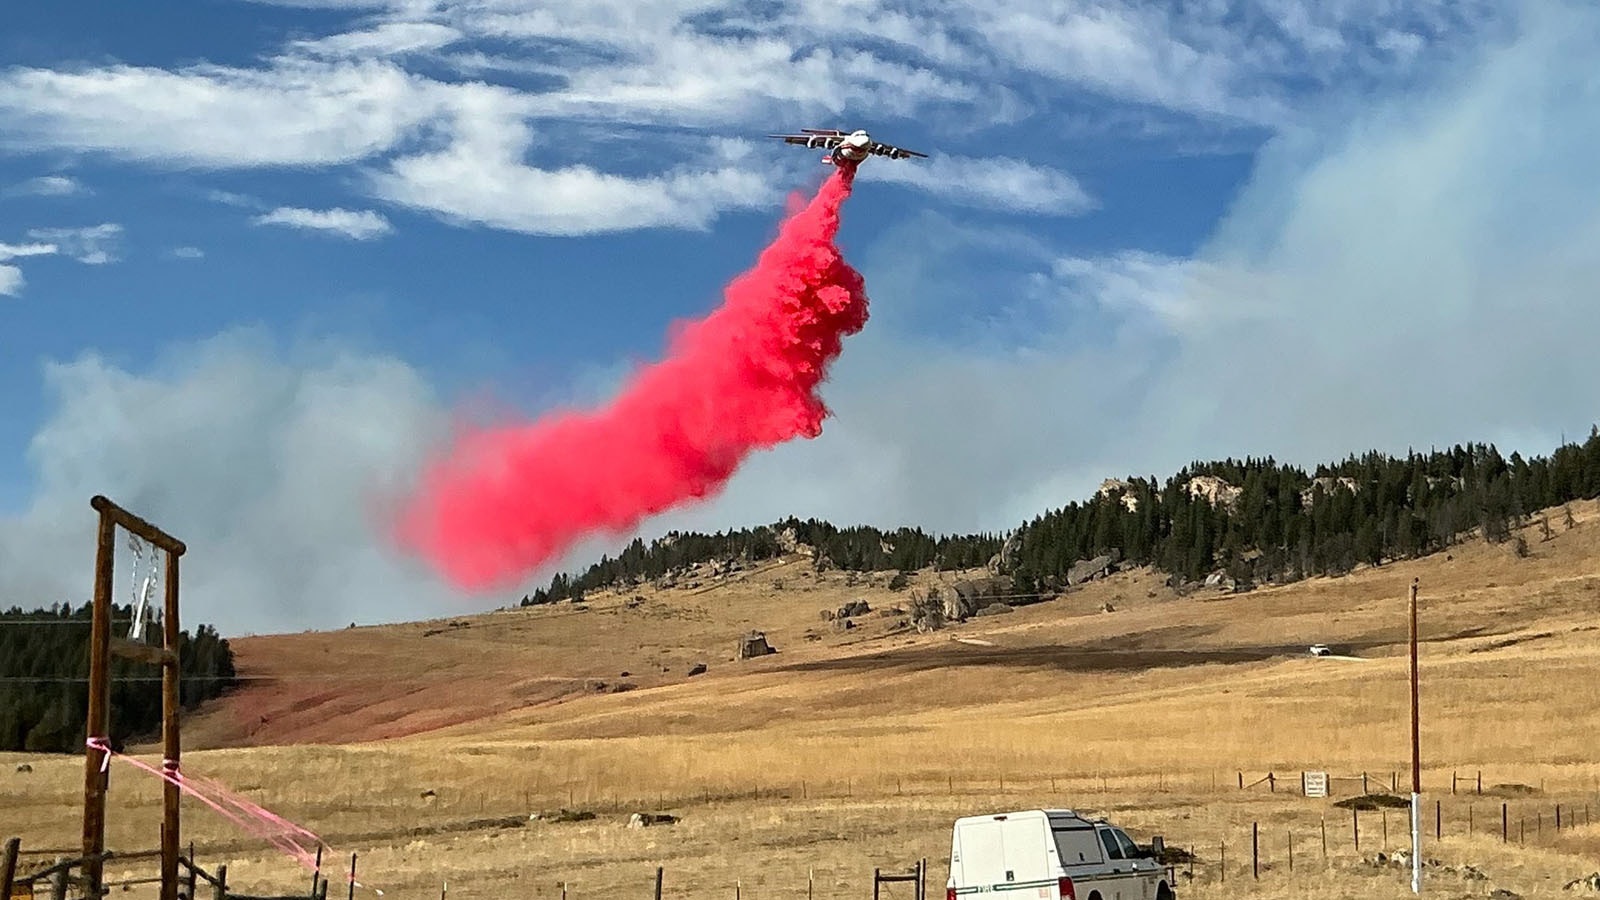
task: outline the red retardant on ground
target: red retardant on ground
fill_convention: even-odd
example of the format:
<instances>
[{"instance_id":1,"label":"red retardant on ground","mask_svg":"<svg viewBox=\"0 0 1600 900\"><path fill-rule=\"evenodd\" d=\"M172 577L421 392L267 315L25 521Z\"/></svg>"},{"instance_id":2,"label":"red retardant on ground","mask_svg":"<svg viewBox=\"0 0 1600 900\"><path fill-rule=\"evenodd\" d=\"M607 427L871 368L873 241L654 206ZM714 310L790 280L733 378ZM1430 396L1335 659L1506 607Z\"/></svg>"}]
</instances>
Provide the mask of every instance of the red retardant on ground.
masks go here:
<instances>
[{"instance_id":1,"label":"red retardant on ground","mask_svg":"<svg viewBox=\"0 0 1600 900\"><path fill-rule=\"evenodd\" d=\"M750 453L797 437L816 438L829 411L815 393L846 336L862 330L869 316L862 278L834 244L841 205L851 192L854 171L839 168L828 178L814 198L787 220L753 267L726 286L724 304L702 320L687 323L675 332L665 359L637 370L611 405L590 412L560 411L528 424L463 433L447 453L429 465L415 494L402 507L396 536L461 588L482 589L511 585L561 554L580 539L599 533L621 534L633 530L643 518L691 500L715 495Z\"/></svg>"}]
</instances>

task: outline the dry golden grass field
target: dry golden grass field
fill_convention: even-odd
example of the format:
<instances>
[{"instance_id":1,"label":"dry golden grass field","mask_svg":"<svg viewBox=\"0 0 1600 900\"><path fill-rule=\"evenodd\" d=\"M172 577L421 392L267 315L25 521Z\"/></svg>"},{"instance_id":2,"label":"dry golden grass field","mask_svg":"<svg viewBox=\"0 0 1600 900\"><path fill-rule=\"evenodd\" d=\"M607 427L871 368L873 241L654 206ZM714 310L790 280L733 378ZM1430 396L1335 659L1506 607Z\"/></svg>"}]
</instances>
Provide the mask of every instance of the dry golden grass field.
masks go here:
<instances>
[{"instance_id":1,"label":"dry golden grass field","mask_svg":"<svg viewBox=\"0 0 1600 900\"><path fill-rule=\"evenodd\" d=\"M1207 589L1180 598L1152 571L1124 572L1052 600L921 636L902 625L884 574L850 583L842 572L813 575L799 558L719 578L704 573L697 588L592 595L585 604L460 616L439 621L235 640L244 689L185 718L185 771L217 778L324 837L334 896L346 896L339 870L358 852L358 897L462 897L649 897L660 865L668 898L869 898L874 867L899 871L926 857L932 895L943 891L952 819L961 815L1043 805L1107 814L1141 841L1156 833L1199 858L1177 881L1178 897L1366 898L1409 895L1409 871L1365 864L1377 851L1407 846L1405 811L1360 813L1358 853L1350 811L1333 802L1361 791L1359 781L1337 780L1328 800L1299 796L1301 770L1369 777L1370 790L1407 789L1410 756L1406 599L1412 577L1420 578L1423 763L1428 895L1483 898L1499 888L1528 897L1576 897L1564 884L1600 869L1600 757L1600 508L1576 503L1577 526L1546 541L1528 529L1529 558L1477 540L1427 559L1235 595ZM8 755L0 760L0 836L20 835L32 869L78 844L83 758ZM202 866L226 863L234 886L259 893L307 889L311 876L292 861L186 799L183 830ZM159 782L119 762L112 771L107 840L114 851L156 847ZM818 613L861 597L875 608L854 630L837 630ZM762 628L779 653L734 662L738 635ZM634 811L674 813L678 824L626 828ZM153 862L111 864L112 876L150 876ZM1309 657L1306 646L1321 642L1352 659ZM1259 825L1260 878L1251 869L1252 824ZM912 898L909 884L885 885L885 899ZM559 822L560 809L593 813L594 818ZM1501 843L1501 803L1506 805L1511 840ZM147 885L112 896L155 897ZM1277 783L1239 790L1272 771ZM1488 877L1463 877L1465 863Z\"/></svg>"}]
</instances>

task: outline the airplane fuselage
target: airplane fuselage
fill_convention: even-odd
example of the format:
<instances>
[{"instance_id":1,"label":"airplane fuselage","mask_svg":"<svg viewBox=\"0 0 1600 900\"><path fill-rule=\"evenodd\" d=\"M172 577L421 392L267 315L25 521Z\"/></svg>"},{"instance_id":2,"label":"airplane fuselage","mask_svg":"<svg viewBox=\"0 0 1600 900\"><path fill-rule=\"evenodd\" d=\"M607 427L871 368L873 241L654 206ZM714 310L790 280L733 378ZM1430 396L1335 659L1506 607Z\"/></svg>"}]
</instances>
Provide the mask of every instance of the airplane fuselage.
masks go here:
<instances>
[{"instance_id":1,"label":"airplane fuselage","mask_svg":"<svg viewBox=\"0 0 1600 900\"><path fill-rule=\"evenodd\" d=\"M909 157L926 157L926 154L875 142L865 130L858 129L847 134L841 131L832 129L802 129L803 134L774 134L769 136L811 149L821 148L827 150L821 161L826 165L834 165L844 168L853 168L873 155L882 155L894 159L903 159Z\"/></svg>"},{"instance_id":2,"label":"airplane fuselage","mask_svg":"<svg viewBox=\"0 0 1600 900\"><path fill-rule=\"evenodd\" d=\"M871 138L865 130L856 130L844 138L840 144L822 159L824 163L842 166L847 165L855 165L865 160L870 154Z\"/></svg>"}]
</instances>

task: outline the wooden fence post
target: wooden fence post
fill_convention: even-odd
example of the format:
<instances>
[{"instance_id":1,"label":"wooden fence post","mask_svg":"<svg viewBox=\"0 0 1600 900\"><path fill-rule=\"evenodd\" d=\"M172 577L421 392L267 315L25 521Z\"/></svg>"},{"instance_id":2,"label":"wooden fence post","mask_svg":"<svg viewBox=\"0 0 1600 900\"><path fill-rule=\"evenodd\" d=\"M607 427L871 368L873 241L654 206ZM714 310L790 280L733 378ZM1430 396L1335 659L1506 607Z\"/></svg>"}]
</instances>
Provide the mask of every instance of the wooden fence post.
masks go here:
<instances>
[{"instance_id":1,"label":"wooden fence post","mask_svg":"<svg viewBox=\"0 0 1600 900\"><path fill-rule=\"evenodd\" d=\"M352 853L347 900L353 900L356 876L357 864L357 854L353 851Z\"/></svg>"},{"instance_id":2,"label":"wooden fence post","mask_svg":"<svg viewBox=\"0 0 1600 900\"><path fill-rule=\"evenodd\" d=\"M12 895L12 890L20 847L20 838L12 837L6 841L3 859L0 859L0 900L8 900Z\"/></svg>"},{"instance_id":3,"label":"wooden fence post","mask_svg":"<svg viewBox=\"0 0 1600 900\"><path fill-rule=\"evenodd\" d=\"M1480 795L1482 794L1482 773L1480 769L1477 773L1476 793Z\"/></svg>"},{"instance_id":4,"label":"wooden fence post","mask_svg":"<svg viewBox=\"0 0 1600 900\"><path fill-rule=\"evenodd\" d=\"M312 881L311 889L313 898L316 897L321 876L320 872L323 848L319 841L316 853L315 864Z\"/></svg>"},{"instance_id":5,"label":"wooden fence post","mask_svg":"<svg viewBox=\"0 0 1600 900\"><path fill-rule=\"evenodd\" d=\"M1457 793L1457 773L1452 770L1451 790L1451 794L1454 795Z\"/></svg>"},{"instance_id":6,"label":"wooden fence post","mask_svg":"<svg viewBox=\"0 0 1600 900\"><path fill-rule=\"evenodd\" d=\"M1269 785L1269 792L1275 793L1275 774L1269 771L1267 778Z\"/></svg>"},{"instance_id":7,"label":"wooden fence post","mask_svg":"<svg viewBox=\"0 0 1600 900\"><path fill-rule=\"evenodd\" d=\"M1288 833L1288 871L1292 873L1294 869L1294 848L1293 833L1291 829Z\"/></svg>"},{"instance_id":8,"label":"wooden fence post","mask_svg":"<svg viewBox=\"0 0 1600 900\"><path fill-rule=\"evenodd\" d=\"M51 875L51 894L52 900L66 900L67 892L68 867L63 866ZM58 856L56 862L58 866L66 862L68 858L64 856Z\"/></svg>"},{"instance_id":9,"label":"wooden fence post","mask_svg":"<svg viewBox=\"0 0 1600 900\"><path fill-rule=\"evenodd\" d=\"M1558 833L1562 829L1561 809L1561 805L1558 803L1555 808L1555 826Z\"/></svg>"},{"instance_id":10,"label":"wooden fence post","mask_svg":"<svg viewBox=\"0 0 1600 900\"><path fill-rule=\"evenodd\" d=\"M1220 875L1220 881L1225 884L1226 878L1226 844L1223 840L1220 844L1219 858L1220 857L1219 867Z\"/></svg>"},{"instance_id":11,"label":"wooden fence post","mask_svg":"<svg viewBox=\"0 0 1600 900\"><path fill-rule=\"evenodd\" d=\"M1322 853L1322 858L1325 864L1327 859L1328 849L1326 823L1325 813L1321 818L1320 823Z\"/></svg>"},{"instance_id":12,"label":"wooden fence post","mask_svg":"<svg viewBox=\"0 0 1600 900\"><path fill-rule=\"evenodd\" d=\"M1355 850L1359 853L1360 844L1359 843L1359 812L1356 808L1352 807L1351 811L1352 815L1353 837Z\"/></svg>"},{"instance_id":13,"label":"wooden fence post","mask_svg":"<svg viewBox=\"0 0 1600 900\"><path fill-rule=\"evenodd\" d=\"M880 879L881 869L875 867L874 872L873 895L874 900L879 900L880 888ZM657 899L659 900L659 895Z\"/></svg>"},{"instance_id":14,"label":"wooden fence post","mask_svg":"<svg viewBox=\"0 0 1600 900\"><path fill-rule=\"evenodd\" d=\"M1381 818L1382 822L1380 851L1387 852L1388 848L1387 807L1384 807L1381 813Z\"/></svg>"},{"instance_id":15,"label":"wooden fence post","mask_svg":"<svg viewBox=\"0 0 1600 900\"><path fill-rule=\"evenodd\" d=\"M1504 802L1502 804L1502 843L1508 842L1508 804Z\"/></svg>"},{"instance_id":16,"label":"wooden fence post","mask_svg":"<svg viewBox=\"0 0 1600 900\"><path fill-rule=\"evenodd\" d=\"M1259 881L1259 857L1258 834L1258 823L1252 822L1252 860L1253 878Z\"/></svg>"},{"instance_id":17,"label":"wooden fence post","mask_svg":"<svg viewBox=\"0 0 1600 900\"><path fill-rule=\"evenodd\" d=\"M224 864L218 866L216 873L216 880L213 886L213 894L214 900L227 900L226 879L227 881L227 866Z\"/></svg>"},{"instance_id":18,"label":"wooden fence post","mask_svg":"<svg viewBox=\"0 0 1600 900\"><path fill-rule=\"evenodd\" d=\"M662 895L664 872L664 867L658 865L656 872L654 895L655 900L661 900Z\"/></svg>"},{"instance_id":19,"label":"wooden fence post","mask_svg":"<svg viewBox=\"0 0 1600 900\"><path fill-rule=\"evenodd\" d=\"M1436 799L1436 840L1442 839L1442 801Z\"/></svg>"}]
</instances>

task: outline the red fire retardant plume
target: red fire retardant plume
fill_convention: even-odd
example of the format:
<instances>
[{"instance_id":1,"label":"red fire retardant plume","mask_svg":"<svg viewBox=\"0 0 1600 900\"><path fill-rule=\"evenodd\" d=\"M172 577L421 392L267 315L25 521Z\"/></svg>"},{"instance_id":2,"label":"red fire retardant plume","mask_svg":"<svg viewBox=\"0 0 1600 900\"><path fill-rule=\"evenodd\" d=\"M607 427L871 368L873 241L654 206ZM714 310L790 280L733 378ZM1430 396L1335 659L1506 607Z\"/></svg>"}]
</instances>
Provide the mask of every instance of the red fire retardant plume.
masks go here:
<instances>
[{"instance_id":1,"label":"red fire retardant plume","mask_svg":"<svg viewBox=\"0 0 1600 900\"><path fill-rule=\"evenodd\" d=\"M397 532L401 542L424 556L451 581L469 590L504 586L526 576L590 534L631 532L643 518L691 500L716 494L750 452L798 437L816 438L829 411L815 393L846 336L862 330L869 315L861 275L845 261L834 242L841 205L851 192L853 171L836 169L812 200L788 219L753 267L726 286L724 304L711 314L676 331L665 359L639 370L611 405L586 412L564 411L528 424L467 433L426 470L417 493L404 504Z\"/></svg>"}]
</instances>

